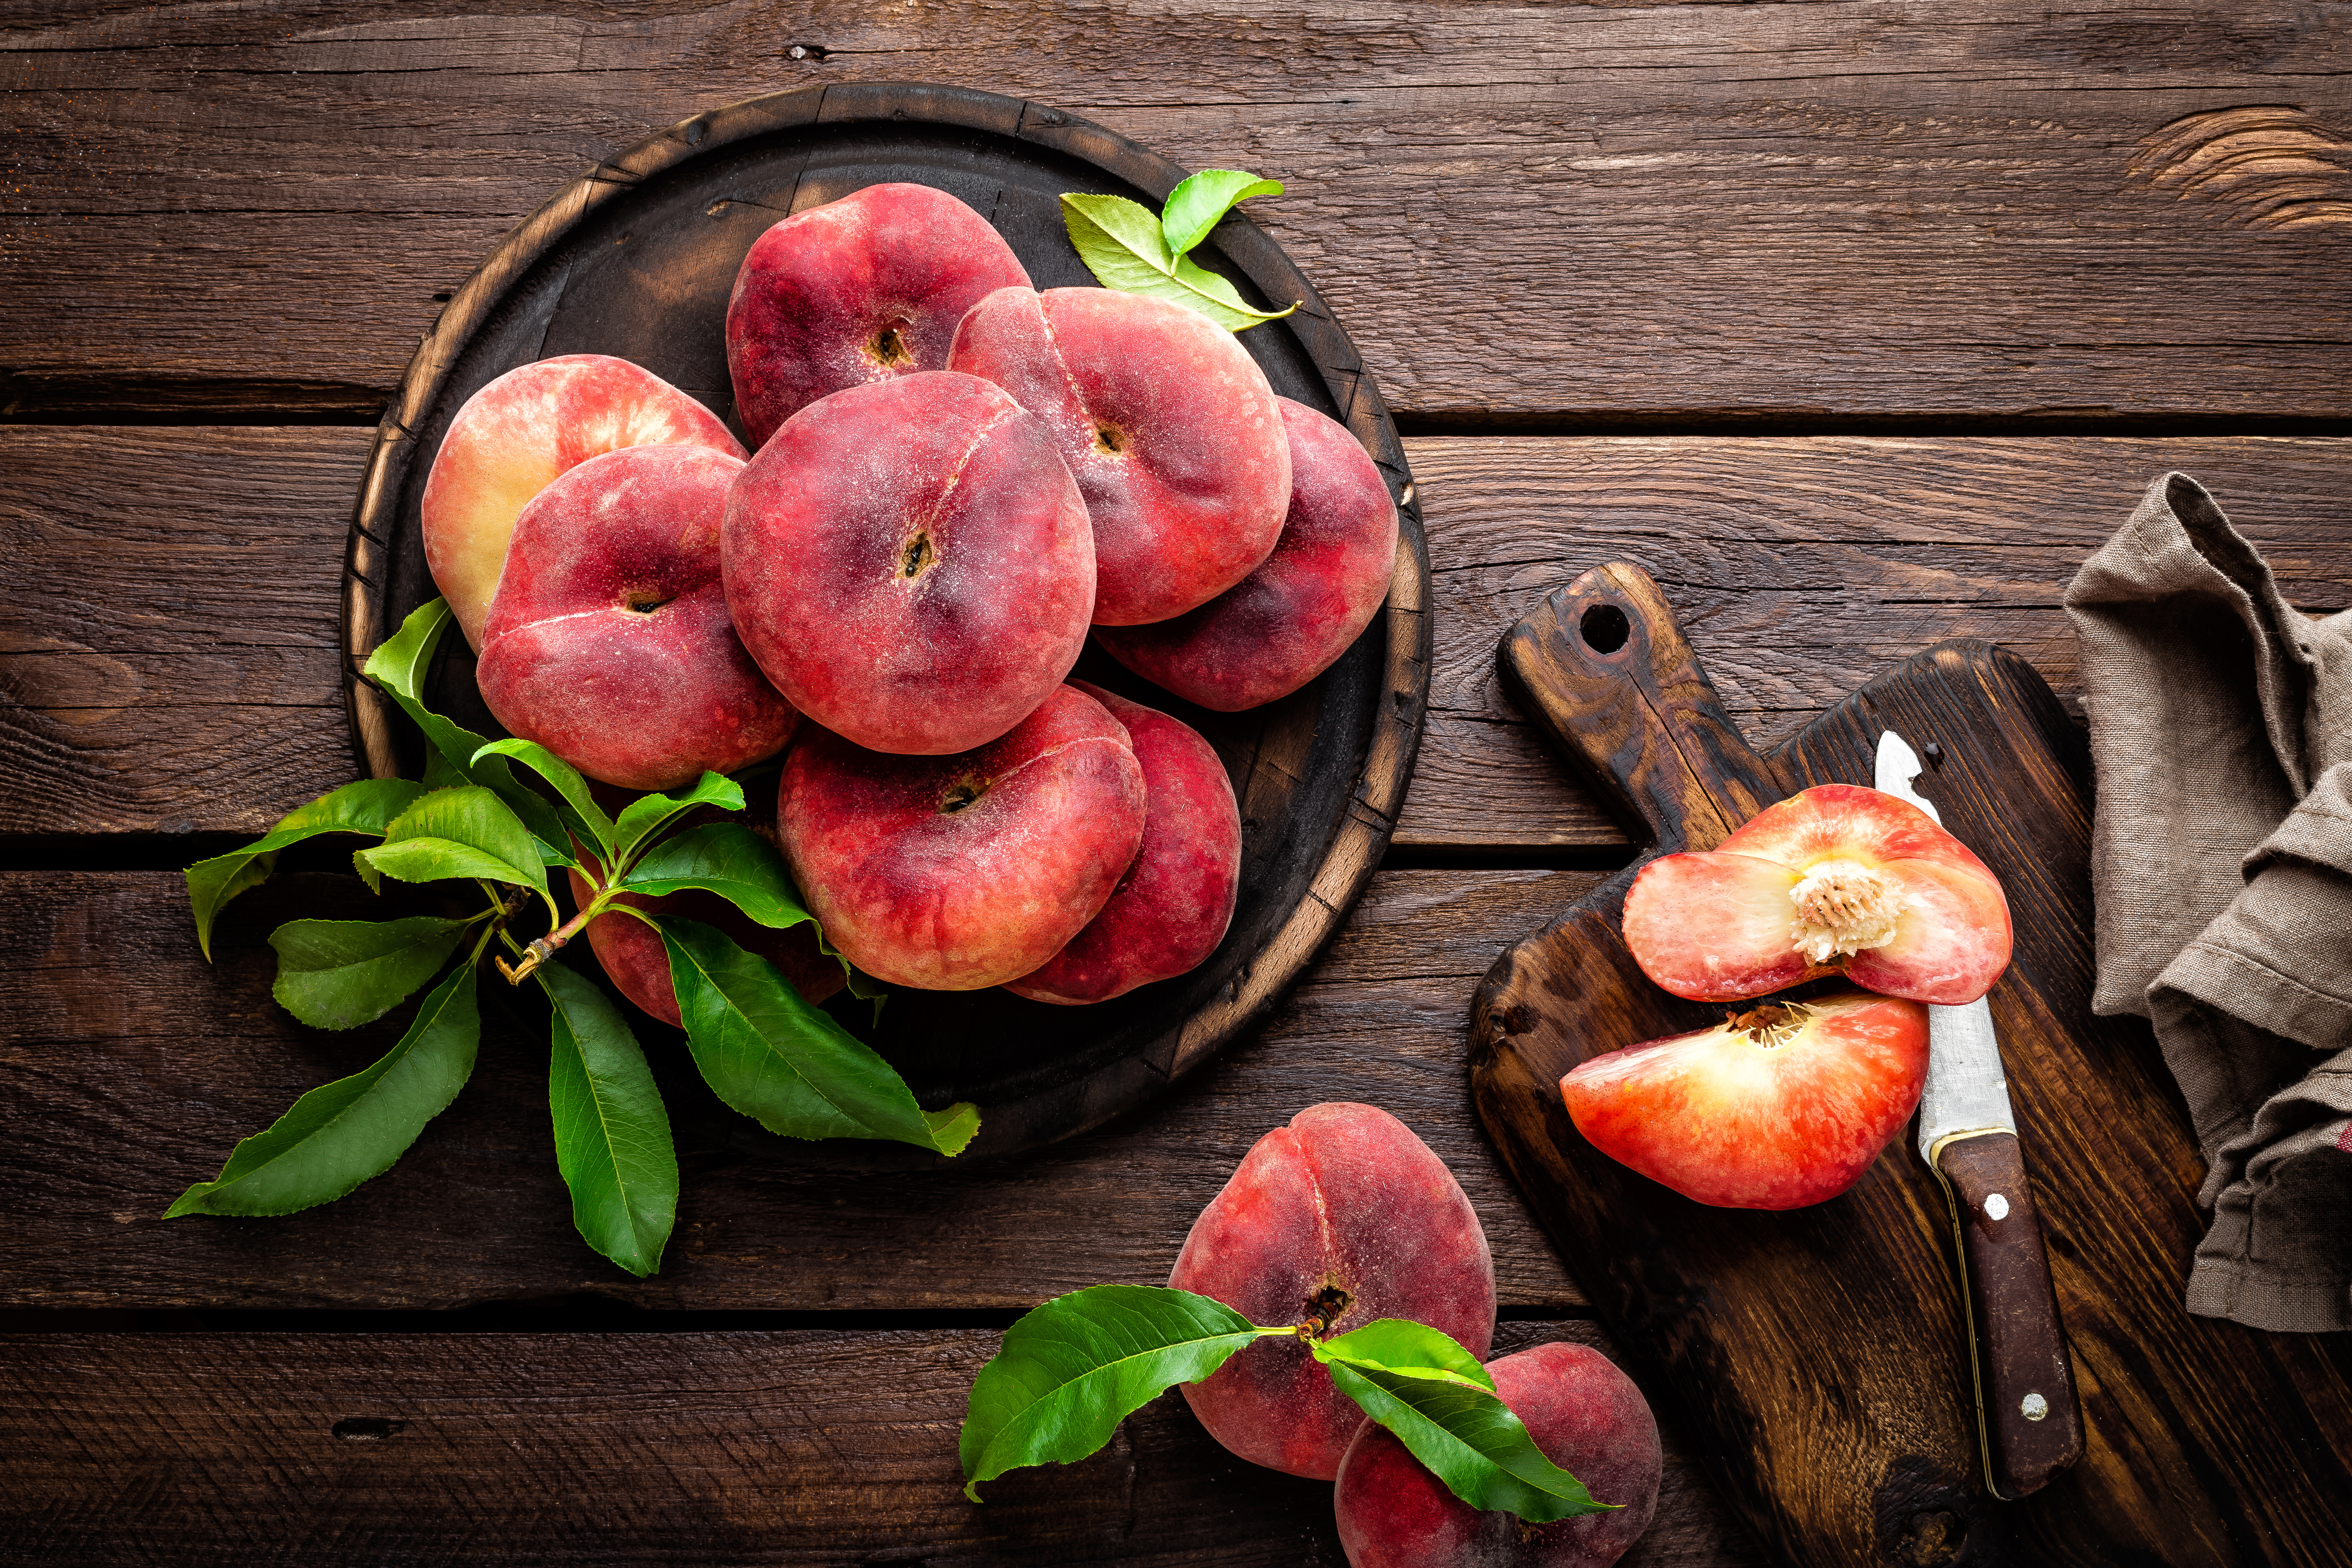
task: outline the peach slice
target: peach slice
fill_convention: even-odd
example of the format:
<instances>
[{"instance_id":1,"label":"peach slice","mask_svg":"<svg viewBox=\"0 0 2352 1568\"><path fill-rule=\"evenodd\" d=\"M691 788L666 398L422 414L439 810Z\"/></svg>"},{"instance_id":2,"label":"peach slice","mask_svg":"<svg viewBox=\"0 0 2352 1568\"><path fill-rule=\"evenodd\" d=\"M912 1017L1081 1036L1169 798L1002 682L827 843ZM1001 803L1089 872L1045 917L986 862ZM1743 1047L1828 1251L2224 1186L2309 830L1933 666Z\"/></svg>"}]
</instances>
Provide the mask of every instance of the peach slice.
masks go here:
<instances>
[{"instance_id":1,"label":"peach slice","mask_svg":"<svg viewBox=\"0 0 2352 1568\"><path fill-rule=\"evenodd\" d=\"M1369 1104L1334 1103L1310 1107L1259 1140L1192 1226L1169 1279L1170 1286L1214 1298L1262 1325L1308 1324L1324 1339L1388 1316L1439 1328L1483 1360L1492 1342L1496 1308L1493 1260L1476 1215L1446 1165L1396 1118ZM1312 1479L1331 1480L1364 1415L1296 1337L1265 1339L1236 1352L1214 1374L1181 1391L1205 1428L1230 1451L1254 1463Z\"/></svg>"},{"instance_id":2,"label":"peach slice","mask_svg":"<svg viewBox=\"0 0 2352 1568\"><path fill-rule=\"evenodd\" d=\"M509 732L544 745L593 778L636 791L659 790L691 782L706 770L728 773L773 754L789 741L801 715L765 679L732 629L721 577L719 530L727 496L744 462L698 445L630 447L594 457L561 475L525 507L514 529L507 563L485 623L477 680L485 703Z\"/></svg>"},{"instance_id":3,"label":"peach slice","mask_svg":"<svg viewBox=\"0 0 2352 1568\"><path fill-rule=\"evenodd\" d=\"M1848 991L1803 1003L1767 1003L1733 1016L1717 1026L1604 1053L1570 1070L1559 1085L1568 1112L1580 1132L1601 1152L1699 1203L1726 1207L1786 1209L1819 1203L1847 1190L1902 1127L1921 1097L1927 1062L1927 1013L1919 1002Z\"/></svg>"},{"instance_id":4,"label":"peach slice","mask_svg":"<svg viewBox=\"0 0 2352 1568\"><path fill-rule=\"evenodd\" d=\"M1835 972L1868 990L1938 1005L1962 1005L1984 995L2009 963L2013 931L2000 882L1974 854L1919 809L1895 796L1863 786L1825 784L1767 807L1711 851L1666 856L1643 866L1626 894L1622 930L1628 948L1648 978L1675 995L1699 1001L1743 1001Z\"/></svg>"},{"instance_id":5,"label":"peach slice","mask_svg":"<svg viewBox=\"0 0 2352 1568\"><path fill-rule=\"evenodd\" d=\"M976 303L958 330L948 366L996 382L1045 423L1086 500L1099 568L1094 621L1116 626L1164 620L1203 604L1239 583L1274 550L1288 503L1292 479L1289 452L1275 395L1264 374L1232 333L1182 306L1103 288L1069 288L1037 293L1024 288L997 290Z\"/></svg>"},{"instance_id":6,"label":"peach slice","mask_svg":"<svg viewBox=\"0 0 2352 1568\"><path fill-rule=\"evenodd\" d=\"M432 464L420 506L427 566L470 646L478 650L515 522L524 506L557 477L587 459L615 449L646 445L692 444L743 459L746 451L718 416L679 389L628 361L600 354L572 354L535 362L507 372L475 393L455 416Z\"/></svg>"},{"instance_id":7,"label":"peach slice","mask_svg":"<svg viewBox=\"0 0 2352 1568\"><path fill-rule=\"evenodd\" d=\"M1500 1399L1523 1422L1544 1457L1579 1479L1598 1501L1616 1505L1612 1510L1530 1527L1508 1512L1478 1510L1461 1501L1389 1431L1367 1420L1350 1444L1338 1477L1334 1498L1339 1533L1349 1568L1607 1568L1649 1527L1664 1476L1662 1447L1654 1415L1634 1382L1598 1350L1572 1342L1552 1342L1497 1358L1486 1365Z\"/></svg>"},{"instance_id":8,"label":"peach slice","mask_svg":"<svg viewBox=\"0 0 2352 1568\"><path fill-rule=\"evenodd\" d=\"M1097 626L1093 637L1117 661L1178 696L1214 711L1237 711L1269 702L1305 686L1339 658L1381 609L1394 572L1398 528L1397 511L1376 465L1344 425L1290 399L1276 397L1291 457L1292 489L1286 519L1273 552L1237 585L1181 616L1140 626Z\"/></svg>"},{"instance_id":9,"label":"peach slice","mask_svg":"<svg viewBox=\"0 0 2352 1568\"><path fill-rule=\"evenodd\" d=\"M778 837L794 878L834 945L861 969L889 984L943 990L979 989L1026 975L1050 959L1098 914L1134 857L1143 834L1146 797L1143 775L1123 727L1095 699L1064 685L1008 734L973 751L945 757L894 755L864 749L828 731L807 732L787 756L778 792Z\"/></svg>"},{"instance_id":10,"label":"peach slice","mask_svg":"<svg viewBox=\"0 0 2352 1568\"><path fill-rule=\"evenodd\" d=\"M961 318L982 297L1000 288L1029 285L1029 277L1009 247L982 215L947 193L918 184L877 184L785 218L756 239L739 270L726 315L727 354L740 416L756 447L798 410L834 392L905 374L946 369L950 344Z\"/></svg>"},{"instance_id":11,"label":"peach slice","mask_svg":"<svg viewBox=\"0 0 2352 1568\"><path fill-rule=\"evenodd\" d=\"M1186 973L1213 952L1231 921L1239 886L1240 826L1235 798L1225 767L1207 741L1184 722L1085 682L1070 683L1103 705L1127 731L1147 786L1146 818L1141 844L1103 910L1044 966L1005 986L1030 1000L1073 1005L1106 1001L1142 984Z\"/></svg>"},{"instance_id":12,"label":"peach slice","mask_svg":"<svg viewBox=\"0 0 2352 1568\"><path fill-rule=\"evenodd\" d=\"M932 371L835 393L794 415L745 468L727 503L723 544L727 595L741 638L778 689L813 720L866 749L939 756L967 751L1003 736L1057 689L1083 649L1094 598L1095 562L1084 502L1042 426L1002 389L975 376Z\"/></svg>"}]
</instances>

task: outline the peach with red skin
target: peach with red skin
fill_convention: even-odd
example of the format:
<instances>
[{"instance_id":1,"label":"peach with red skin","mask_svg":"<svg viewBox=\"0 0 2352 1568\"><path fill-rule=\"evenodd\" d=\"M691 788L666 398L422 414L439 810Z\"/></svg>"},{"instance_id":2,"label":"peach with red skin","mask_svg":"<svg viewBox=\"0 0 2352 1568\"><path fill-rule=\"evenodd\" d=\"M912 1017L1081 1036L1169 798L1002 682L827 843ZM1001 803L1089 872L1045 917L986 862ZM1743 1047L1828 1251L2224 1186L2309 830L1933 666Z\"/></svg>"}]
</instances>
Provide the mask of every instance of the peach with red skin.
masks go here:
<instances>
[{"instance_id":1,"label":"peach with red skin","mask_svg":"<svg viewBox=\"0 0 2352 1568\"><path fill-rule=\"evenodd\" d=\"M542 360L506 372L470 396L453 419L434 458L421 503L423 539L429 569L468 644L478 650L514 526L524 506L558 476L590 458L615 449L646 445L692 444L742 459L746 451L718 416L682 391L628 361L600 354L572 354Z\"/></svg>"},{"instance_id":2,"label":"peach with red skin","mask_svg":"<svg viewBox=\"0 0 2352 1568\"><path fill-rule=\"evenodd\" d=\"M1334 1491L1339 1534L1350 1568L1608 1568L1642 1535L1654 1517L1664 1469L1656 1421L1637 1385L1604 1356L1586 1345L1555 1342L1499 1358L1486 1365L1499 1397L1526 1425L1537 1447L1551 1462L1577 1478L1596 1500L1618 1507L1532 1527L1509 1512L1475 1510L1457 1498L1389 1431L1367 1420L1347 1450Z\"/></svg>"},{"instance_id":3,"label":"peach with red skin","mask_svg":"<svg viewBox=\"0 0 2352 1568\"><path fill-rule=\"evenodd\" d=\"M950 372L928 372L838 392L794 414L744 469L727 502L723 548L727 595L740 637L775 686L808 717L866 749L936 756L963 752L1002 737L1056 689L1082 650L1095 595L1092 535L1078 491L1039 423L994 384Z\"/></svg>"},{"instance_id":4,"label":"peach with red skin","mask_svg":"<svg viewBox=\"0 0 2352 1568\"><path fill-rule=\"evenodd\" d=\"M1045 965L1007 985L1007 989L1034 1000L1072 1006L1108 1000L1139 985L1188 973L1213 952L1231 921L1239 886L1240 822L1230 778L1213 747L1184 722L1085 682L1070 683L1103 705L1127 731L1147 786L1146 820L1140 847L1100 913Z\"/></svg>"},{"instance_id":5,"label":"peach with red skin","mask_svg":"<svg viewBox=\"0 0 2352 1568\"><path fill-rule=\"evenodd\" d=\"M1307 684L1339 658L1381 609L1393 574L1398 534L1397 511L1376 465L1344 425L1289 399L1277 397L1293 467L1291 495L1285 522L1272 553L1237 585L1188 613L1155 624L1124 626L1097 626L1093 637L1119 663L1180 697L1214 711L1239 711L1274 700Z\"/></svg>"},{"instance_id":6,"label":"peach with red skin","mask_svg":"<svg viewBox=\"0 0 2352 1568\"><path fill-rule=\"evenodd\" d=\"M798 711L765 679L732 629L725 596L719 548L723 505L743 460L700 446L631 447L594 457L562 474L527 505L516 523L507 563L485 625L476 679L485 703L509 732L544 745L591 777L635 791L664 789L748 765L782 750L800 721Z\"/></svg>"},{"instance_id":7,"label":"peach with red skin","mask_svg":"<svg viewBox=\"0 0 2352 1568\"><path fill-rule=\"evenodd\" d=\"M778 790L778 838L794 878L834 946L864 971L888 984L950 991L990 987L1034 971L1096 917L1133 858L1143 833L1146 785L1125 731L1098 702L1072 688L1059 686L1030 717L985 747L946 757L896 755L866 750L827 731L806 732L787 757Z\"/></svg>"},{"instance_id":8,"label":"peach with red skin","mask_svg":"<svg viewBox=\"0 0 2352 1568\"><path fill-rule=\"evenodd\" d=\"M696 921L720 930L743 949L773 963L808 1003L820 1005L846 984L839 961L822 952L813 921L777 930L758 923L718 895L698 889L658 896L622 893L612 901L656 914ZM623 994L646 1014L674 1026L682 1026L664 941L655 929L632 915L607 911L590 921L584 931L601 966ZM580 869L568 871L574 906L584 908L593 892ZM593 875L602 872L596 857L574 847L578 858Z\"/></svg>"},{"instance_id":9,"label":"peach with red skin","mask_svg":"<svg viewBox=\"0 0 2352 1568\"><path fill-rule=\"evenodd\" d=\"M757 238L740 268L726 317L727 354L740 416L756 447L798 410L836 391L917 371L944 369L957 326L973 303L998 288L1028 285L1028 276L1008 246L980 214L945 191L896 182L869 186L780 221Z\"/></svg>"},{"instance_id":10,"label":"peach with red skin","mask_svg":"<svg viewBox=\"0 0 2352 1568\"><path fill-rule=\"evenodd\" d=\"M1644 866L1626 893L1622 930L1628 948L1647 976L1673 994L1700 1001L1748 1000L1838 971L1864 989L1932 1004L1962 1005L1983 995L2008 965L2011 946L2011 920L1999 879L1973 853L1918 808L1895 796L1861 786L1824 784L1768 807L1710 851L1665 856Z\"/></svg>"},{"instance_id":11,"label":"peach with red skin","mask_svg":"<svg viewBox=\"0 0 2352 1568\"><path fill-rule=\"evenodd\" d=\"M1263 373L1232 333L1182 306L1108 289L1076 288L1037 292L1024 288L996 290L975 305L959 328L948 365L1000 384L1049 428L1055 447L1076 479L1091 519L1098 574L1095 621L1118 626L1163 620L1195 607L1237 584L1272 552L1289 500L1290 457L1275 396Z\"/></svg>"},{"instance_id":12,"label":"peach with red skin","mask_svg":"<svg viewBox=\"0 0 2352 1568\"><path fill-rule=\"evenodd\" d=\"M1477 1216L1444 1163L1397 1119L1374 1107L1343 1102L1312 1106L1259 1140L1192 1228L1168 1283L1219 1300L1264 1326L1313 1322L1318 1338L1328 1338L1384 1317L1406 1318L1442 1330L1482 1359L1491 1343L1496 1312L1493 1262ZM1292 1474L1331 1480L1363 1415L1297 1338L1264 1339L1237 1352L1212 1376L1181 1390L1209 1433L1240 1458Z\"/></svg>"},{"instance_id":13,"label":"peach with red skin","mask_svg":"<svg viewBox=\"0 0 2352 1568\"><path fill-rule=\"evenodd\" d=\"M1929 1038L1924 1004L1849 990L1798 1004L1762 1003L1713 1027L1604 1053L1578 1065L1560 1079L1564 1104L1580 1132L1600 1152L1699 1203L1726 1207L1788 1209L1823 1202L1846 1191L1901 1130L1919 1101L1927 1071Z\"/></svg>"}]
</instances>

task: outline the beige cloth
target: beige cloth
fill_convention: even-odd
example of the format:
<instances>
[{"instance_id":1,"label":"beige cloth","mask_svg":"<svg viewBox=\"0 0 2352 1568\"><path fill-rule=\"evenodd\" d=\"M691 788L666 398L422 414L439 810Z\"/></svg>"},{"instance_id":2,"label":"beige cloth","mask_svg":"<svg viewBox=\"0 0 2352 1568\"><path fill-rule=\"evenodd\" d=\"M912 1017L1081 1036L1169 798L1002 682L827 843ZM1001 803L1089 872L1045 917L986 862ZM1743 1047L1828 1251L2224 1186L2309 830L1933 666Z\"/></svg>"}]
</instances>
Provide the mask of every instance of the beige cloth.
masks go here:
<instances>
[{"instance_id":1,"label":"beige cloth","mask_svg":"<svg viewBox=\"0 0 2352 1568\"><path fill-rule=\"evenodd\" d=\"M2212 1212L2188 1284L2188 1310L2271 1331L2352 1329L2352 610L2315 622L2285 604L2266 564L2196 481L2175 472L2156 479L2129 521L2082 567L2063 598L2079 641L2098 784L2093 837L2098 1013L2146 1016L2187 1101L2210 1170L2199 1200Z\"/></svg>"}]
</instances>

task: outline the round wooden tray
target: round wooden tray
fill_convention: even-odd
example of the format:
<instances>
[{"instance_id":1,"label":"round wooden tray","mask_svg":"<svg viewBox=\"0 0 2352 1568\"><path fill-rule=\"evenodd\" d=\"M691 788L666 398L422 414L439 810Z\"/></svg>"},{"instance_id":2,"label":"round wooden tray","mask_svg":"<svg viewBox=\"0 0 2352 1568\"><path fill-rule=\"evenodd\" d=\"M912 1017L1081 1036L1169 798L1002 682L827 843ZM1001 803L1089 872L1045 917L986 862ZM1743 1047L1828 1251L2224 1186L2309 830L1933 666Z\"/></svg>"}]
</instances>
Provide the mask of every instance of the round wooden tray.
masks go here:
<instances>
[{"instance_id":1,"label":"round wooden tray","mask_svg":"<svg viewBox=\"0 0 2352 1568\"><path fill-rule=\"evenodd\" d=\"M515 365L563 353L597 352L635 361L735 422L723 346L723 311L741 257L779 219L874 183L910 180L950 191L992 220L1041 289L1095 282L1068 244L1057 201L1064 191L1117 193L1157 205L1186 173L1118 136L1055 110L989 93L917 84L862 84L762 96L687 120L589 173L519 226L456 294L421 345L380 428L357 503L347 558L342 630L351 719L362 768L373 776L418 775L422 739L357 673L367 654L436 592L423 558L418 504L427 470L452 415L476 389ZM1395 429L1353 346L1307 280L1246 217L1232 216L1194 256L1257 301L1302 302L1297 315L1239 334L1278 392L1340 418L1372 454L1398 502L1403 526L1386 610L1331 670L1290 698L1240 715L1210 714L1157 690L1089 647L1077 673L1183 719L1209 738L1229 767L1244 818L1243 881L1233 927L1216 954L1193 973L1088 1008L1053 1007L1006 994L896 991L869 1037L929 1107L968 1099L982 1107L982 1130L965 1157L1035 1148L1142 1104L1255 1026L1341 923L1381 858L1406 792L1425 716L1430 658L1427 552L1413 488ZM793 1144L736 1117L726 1142L845 1167L919 1164L933 1157L902 1146L858 1142ZM446 636L426 694L429 705L486 733L503 733L480 703L464 640Z\"/></svg>"}]
</instances>

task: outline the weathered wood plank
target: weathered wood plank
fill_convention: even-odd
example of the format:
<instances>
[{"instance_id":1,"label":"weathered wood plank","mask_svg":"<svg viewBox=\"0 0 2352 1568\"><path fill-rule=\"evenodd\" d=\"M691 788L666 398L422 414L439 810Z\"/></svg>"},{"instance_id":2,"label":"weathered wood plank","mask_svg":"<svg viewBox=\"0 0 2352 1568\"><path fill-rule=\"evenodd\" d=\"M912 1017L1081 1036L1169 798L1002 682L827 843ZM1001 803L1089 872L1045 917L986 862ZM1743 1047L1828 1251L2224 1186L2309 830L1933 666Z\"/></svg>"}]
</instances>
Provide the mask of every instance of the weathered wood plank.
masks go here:
<instances>
[{"instance_id":1,"label":"weathered wood plank","mask_svg":"<svg viewBox=\"0 0 2352 1568\"><path fill-rule=\"evenodd\" d=\"M855 1173L818 1165L717 1104L687 1059L680 1035L646 1022L640 1030L671 1110L684 1178L677 1229L659 1276L638 1283L579 1242L554 1163L545 1100L546 1023L534 995L488 987L480 1061L466 1091L391 1171L335 1205L267 1221L158 1218L184 1184L211 1177L236 1139L260 1130L306 1089L358 1069L395 1040L404 1016L345 1035L299 1026L272 1003L267 931L287 917L385 918L353 877L287 875L229 908L208 971L196 950L181 880L172 873L0 873L0 950L17 954L29 980L0 1031L0 1184L39 1194L0 1236L0 1307L432 1307L584 1293L664 1308L1024 1308L1049 1295L1102 1281L1162 1282L1191 1224L1257 1137L1311 1103L1350 1099L1381 1105L1409 1123L1455 1172L1487 1226L1505 1304L1548 1307L1583 1300L1472 1123L1461 1063L1469 994L1495 955L1594 883L1591 872L1480 870L1381 873L1343 934L1264 1030L1145 1110L1046 1152L992 1165Z\"/></svg>"},{"instance_id":2,"label":"weathered wood plank","mask_svg":"<svg viewBox=\"0 0 2352 1568\"><path fill-rule=\"evenodd\" d=\"M1987 636L2022 652L2066 699L2077 693L2073 639L2057 604L2064 582L2165 467L2183 467L2206 481L2306 609L2352 603L2352 442L2323 439L1706 439L1477 437L1408 441L1428 521L1437 608L1430 722L1396 844L1417 852L1623 851L1626 839L1531 733L1493 680L1495 640L1528 605L1591 564L1625 555L1660 579L1749 741L1766 750L1887 665L1945 636ZM343 531L369 438L356 430L197 428L0 429L0 546L16 564L16 612L0 632L0 835L191 830L259 834L280 814L353 776L333 650Z\"/></svg>"},{"instance_id":3,"label":"weathered wood plank","mask_svg":"<svg viewBox=\"0 0 2352 1568\"><path fill-rule=\"evenodd\" d=\"M443 299L506 231L586 168L689 114L758 93L852 80L922 79L1036 98L1098 121L1185 165L1262 168L1289 183L1261 219L1331 300L1401 414L1428 420L1716 421L2345 417L2352 400L2341 366L2352 307L2337 284L2352 227L2352 37L2294 0L2257 0L2221 14L2196 0L2088 0L2079 5L1452 6L1419 0L1372 16L1332 0L1268 10L1235 0L1180 11L1123 0L1068 9L962 0L896 10L739 0L526 14L410 17L394 4L281 0L230 9L16 6L0 54L7 213L0 216L0 362L13 405L212 406L240 390L297 408L391 386Z\"/></svg>"},{"instance_id":4,"label":"weathered wood plank","mask_svg":"<svg viewBox=\"0 0 2352 1568\"><path fill-rule=\"evenodd\" d=\"M1227 1455L1171 1392L1128 1420L1105 1451L1075 1465L1014 1472L987 1486L985 1507L963 1500L955 1444L971 1382L1001 1339L993 1330L439 1335L0 1336L0 1449L9 1453L10 1486L0 1489L0 1555L53 1564L367 1562L801 1564L856 1563L1292 1565L1340 1563L1328 1485L1264 1470ZM1762 1561L1669 1431L1659 1508L1624 1568L1727 1568ZM1612 1349L1588 1321L1505 1323L1496 1353L1566 1340Z\"/></svg>"}]
</instances>

